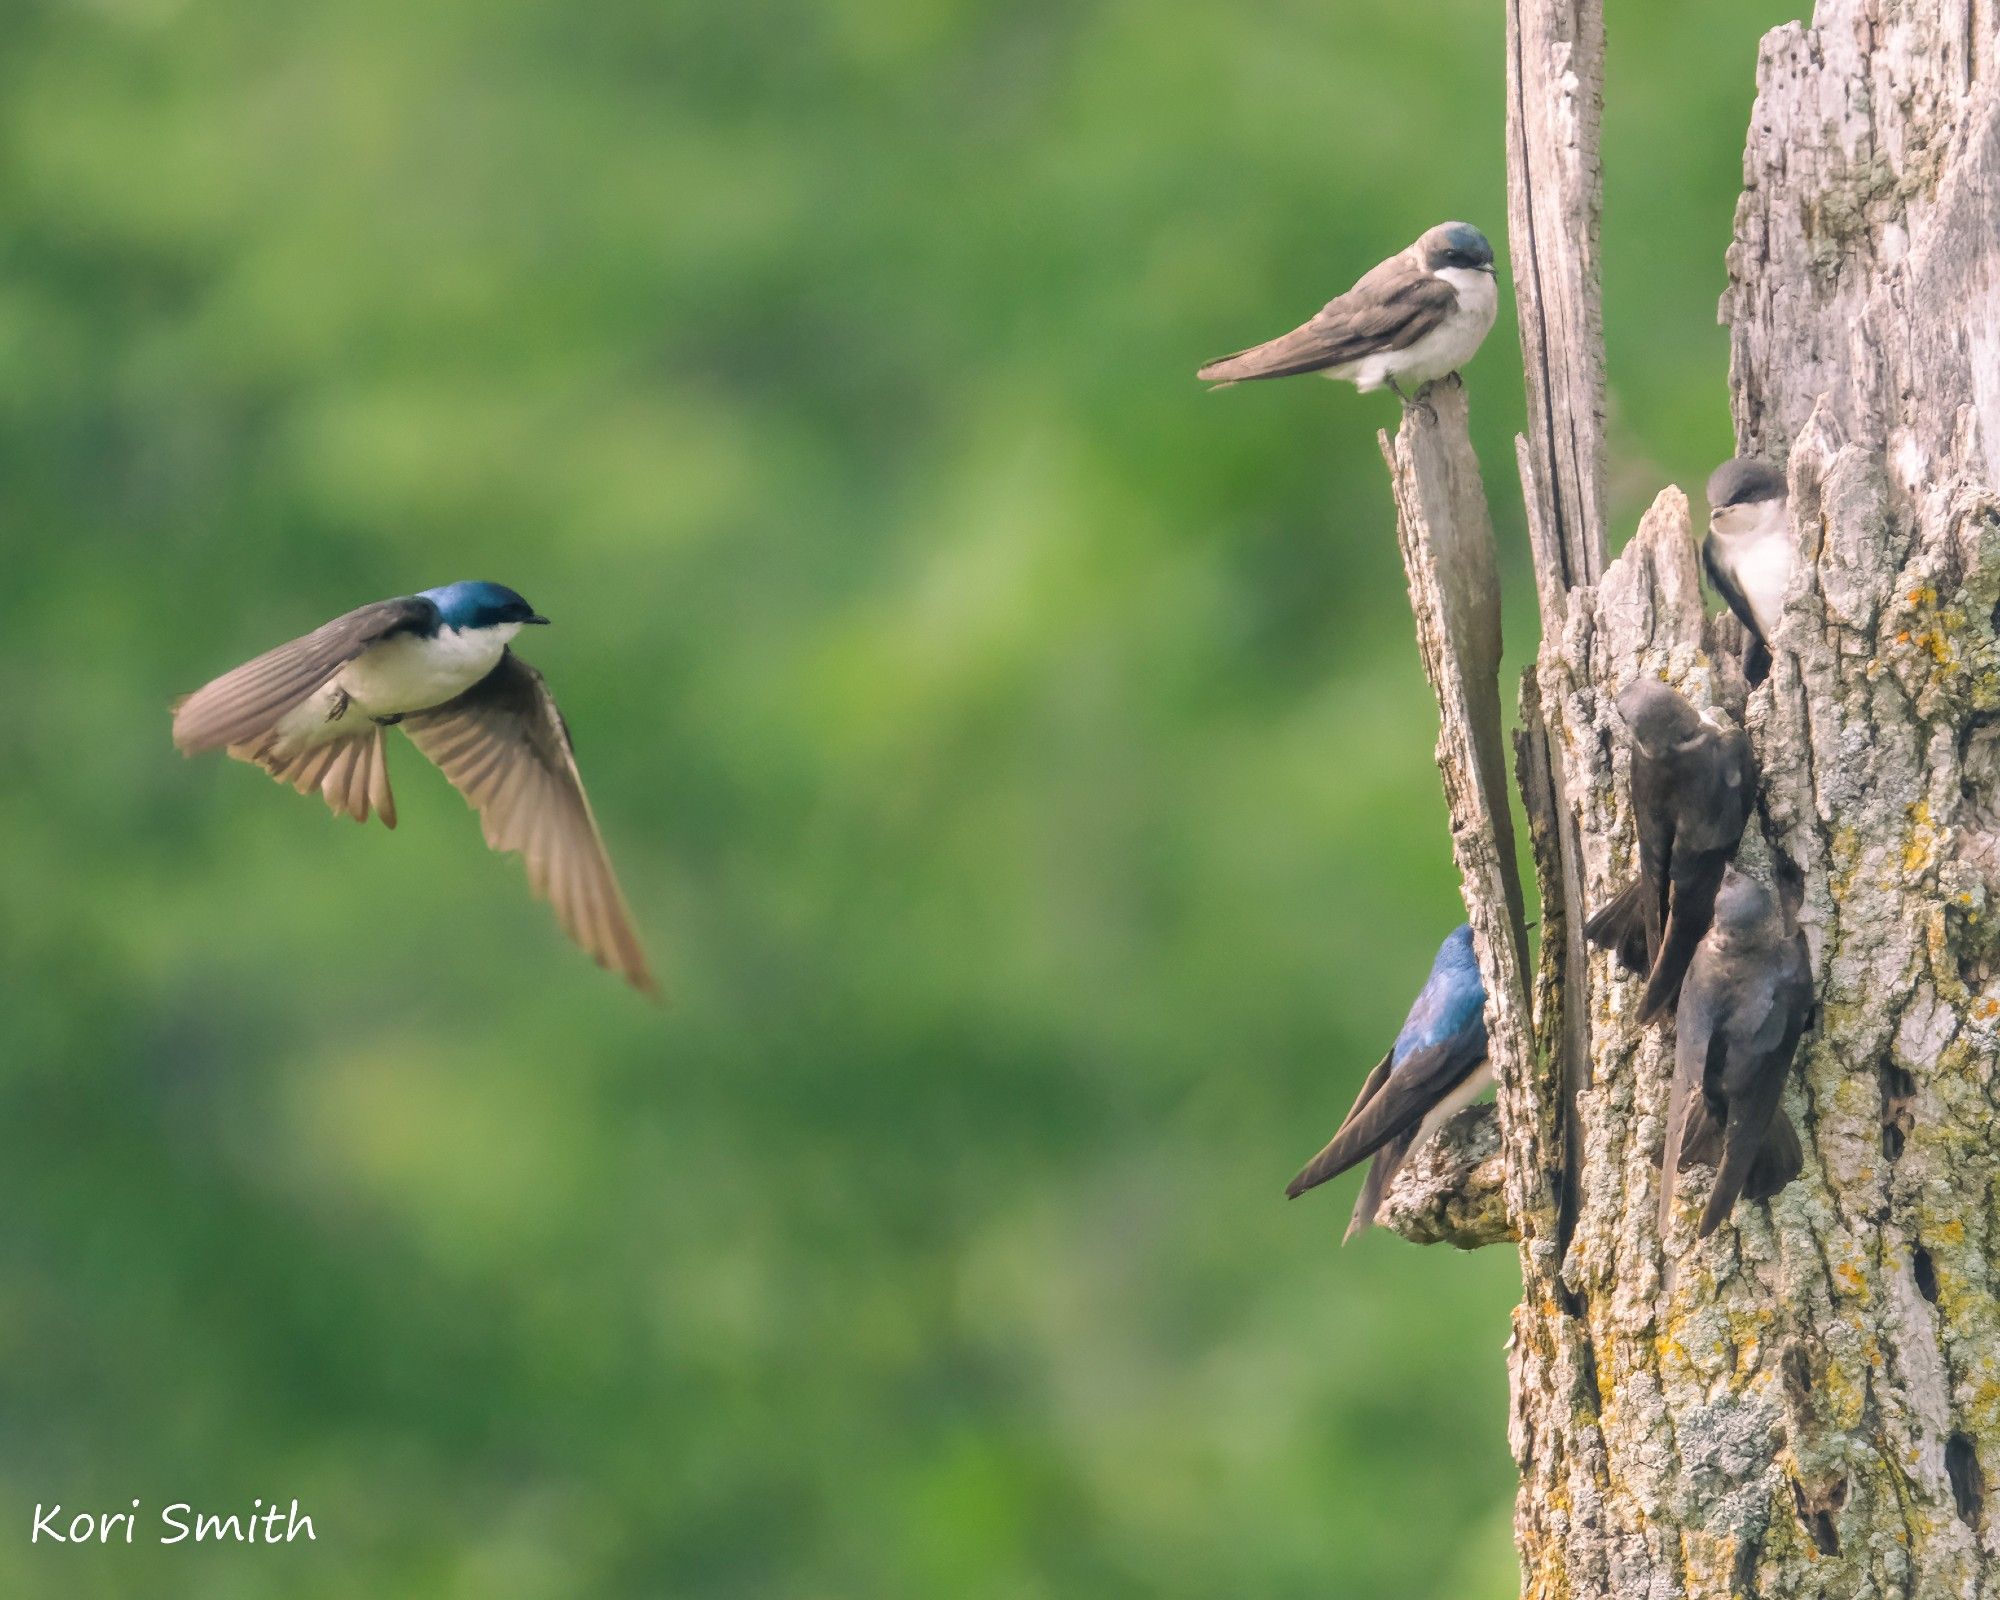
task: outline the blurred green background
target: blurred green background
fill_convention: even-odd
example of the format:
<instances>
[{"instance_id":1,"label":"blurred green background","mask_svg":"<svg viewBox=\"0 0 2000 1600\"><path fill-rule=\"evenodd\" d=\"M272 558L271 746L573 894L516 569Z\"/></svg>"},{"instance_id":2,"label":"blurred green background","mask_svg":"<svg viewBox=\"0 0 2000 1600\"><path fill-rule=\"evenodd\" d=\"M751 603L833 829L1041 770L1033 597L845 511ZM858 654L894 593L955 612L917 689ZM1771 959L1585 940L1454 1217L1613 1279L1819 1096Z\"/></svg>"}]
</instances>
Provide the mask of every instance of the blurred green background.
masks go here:
<instances>
[{"instance_id":1,"label":"blurred green background","mask_svg":"<svg viewBox=\"0 0 2000 1600\"><path fill-rule=\"evenodd\" d=\"M1197 362L1284 329L1437 219L1504 228L1501 6L1269 0L835 0L835 4L82 0L11 6L0 66L0 496L7 538L0 635L6 706L0 1374L0 1592L10 1596L1328 1597L1500 1597L1513 1591L1504 1366L1514 1260L1340 1239L1354 1180L1286 1206L1282 1184L1331 1131L1460 911L1376 435L1395 403L1307 382L1204 393ZM174 756L168 697L352 604L465 576L509 582L557 621L526 643L567 705L597 807L673 1001L655 1012L571 950L438 775L398 740L399 831L357 830L239 764ZM1669 477L1691 486L1728 450L1725 338L1714 322L1759 35L1786 6L1613 7L1605 259L1619 532ZM246 1509L254 1496L303 1502L319 1541L280 1549L29 1548L34 1503L93 1509ZM1523 407L1511 301L1468 381L1504 550L1513 660L1534 627L1510 447Z\"/></svg>"}]
</instances>

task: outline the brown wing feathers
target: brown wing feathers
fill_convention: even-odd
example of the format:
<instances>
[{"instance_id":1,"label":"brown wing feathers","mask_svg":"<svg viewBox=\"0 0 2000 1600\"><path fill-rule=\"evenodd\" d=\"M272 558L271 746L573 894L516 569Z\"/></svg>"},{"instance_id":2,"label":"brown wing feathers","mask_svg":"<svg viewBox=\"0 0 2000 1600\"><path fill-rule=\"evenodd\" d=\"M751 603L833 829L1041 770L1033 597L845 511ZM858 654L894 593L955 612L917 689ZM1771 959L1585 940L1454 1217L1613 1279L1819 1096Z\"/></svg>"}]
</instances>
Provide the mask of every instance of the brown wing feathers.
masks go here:
<instances>
[{"instance_id":1,"label":"brown wing feathers","mask_svg":"<svg viewBox=\"0 0 2000 1600\"><path fill-rule=\"evenodd\" d=\"M174 708L174 742L186 754L262 742L279 719L319 689L341 667L372 644L390 634L425 625L437 615L433 602L416 596L373 603L350 612L219 677L178 702Z\"/></svg>"},{"instance_id":2,"label":"brown wing feathers","mask_svg":"<svg viewBox=\"0 0 2000 1600\"><path fill-rule=\"evenodd\" d=\"M538 672L508 652L488 677L446 705L407 716L400 725L479 813L489 847L522 854L532 892L550 903L565 931L601 964L650 994L657 991L580 780L566 727ZM424 627L437 616L433 602L412 596L359 608L216 679L174 706L174 741L188 755L217 748L256 764L303 795L318 791L333 811L364 822L372 813L394 828L396 819L382 727L364 722L351 734L298 747L276 735L277 724L369 646L399 631Z\"/></svg>"},{"instance_id":3,"label":"brown wing feathers","mask_svg":"<svg viewBox=\"0 0 2000 1600\"><path fill-rule=\"evenodd\" d=\"M509 652L488 678L445 706L408 716L400 726L480 814L490 848L521 854L532 891L551 905L563 929L596 960L648 993L657 992L582 786L566 730L539 673Z\"/></svg>"}]
</instances>

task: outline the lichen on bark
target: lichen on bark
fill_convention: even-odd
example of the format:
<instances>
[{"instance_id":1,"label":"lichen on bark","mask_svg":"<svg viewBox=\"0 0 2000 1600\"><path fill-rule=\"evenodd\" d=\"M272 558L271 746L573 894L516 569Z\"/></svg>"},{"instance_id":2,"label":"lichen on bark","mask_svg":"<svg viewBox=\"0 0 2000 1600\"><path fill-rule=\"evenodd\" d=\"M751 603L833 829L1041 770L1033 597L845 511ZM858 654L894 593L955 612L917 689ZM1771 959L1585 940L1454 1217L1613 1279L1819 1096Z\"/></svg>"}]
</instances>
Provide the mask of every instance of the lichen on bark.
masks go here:
<instances>
[{"instance_id":1,"label":"lichen on bark","mask_svg":"<svg viewBox=\"0 0 2000 1600\"><path fill-rule=\"evenodd\" d=\"M1594 568L1601 486L1597 417L1565 418L1548 396L1598 397L1595 116L1602 29L1596 0L1509 0L1512 240L1530 381L1531 437L1520 446L1545 634L1524 694L1519 770L1545 914L1531 1020L1504 1016L1498 1113L1457 1119L1393 1190L1383 1220L1414 1237L1518 1238L1524 1285L1510 1358L1523 1589L1531 1596L2000 1596L2000 1298L2000 508L1992 452L2000 438L2000 118L1994 0L1822 0L1812 25L1779 28L1764 41L1724 305L1739 448L1786 465L1799 560L1768 683L1748 692L1735 665L1735 625L1704 616L1686 496L1664 489L1617 560ZM1612 700L1639 673L1744 720L1765 775L1742 861L1766 875L1781 855L1800 871L1821 1009L1786 1092L1807 1156L1801 1179L1696 1243L1691 1224L1709 1180L1690 1174L1663 1241L1654 1216L1673 1030L1635 1025L1638 983L1574 939L1578 907L1597 904L1633 869L1626 740ZM1468 835L1475 781L1447 787L1482 960L1505 919L1490 906L1492 846ZM1447 725L1441 760L1467 746L1427 641ZM1413 493L1398 475L1407 547ZM1498 1130L1498 1167L1478 1141Z\"/></svg>"}]
</instances>

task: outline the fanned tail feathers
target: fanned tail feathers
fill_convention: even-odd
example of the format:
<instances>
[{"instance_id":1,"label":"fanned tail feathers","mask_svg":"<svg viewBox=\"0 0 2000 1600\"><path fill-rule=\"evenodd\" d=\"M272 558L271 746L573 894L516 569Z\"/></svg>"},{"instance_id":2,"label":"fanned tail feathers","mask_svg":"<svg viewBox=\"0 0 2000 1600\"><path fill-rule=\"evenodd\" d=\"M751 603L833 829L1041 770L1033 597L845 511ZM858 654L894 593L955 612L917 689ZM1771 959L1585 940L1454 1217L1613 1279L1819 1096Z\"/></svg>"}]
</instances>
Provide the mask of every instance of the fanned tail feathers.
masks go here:
<instances>
[{"instance_id":1,"label":"fanned tail feathers","mask_svg":"<svg viewBox=\"0 0 2000 1600\"><path fill-rule=\"evenodd\" d=\"M1651 963L1646 934L1642 880L1636 878L1586 921L1584 931L1589 942L1612 953L1627 970L1638 975L1647 974Z\"/></svg>"},{"instance_id":2,"label":"fanned tail feathers","mask_svg":"<svg viewBox=\"0 0 2000 1600\"><path fill-rule=\"evenodd\" d=\"M274 778L304 795L317 790L334 813L365 823L371 814L378 815L387 828L395 828L396 815L387 766L383 730L371 724L364 734L288 750L276 736L267 737L261 744L229 746L231 756L258 764Z\"/></svg>"}]
</instances>

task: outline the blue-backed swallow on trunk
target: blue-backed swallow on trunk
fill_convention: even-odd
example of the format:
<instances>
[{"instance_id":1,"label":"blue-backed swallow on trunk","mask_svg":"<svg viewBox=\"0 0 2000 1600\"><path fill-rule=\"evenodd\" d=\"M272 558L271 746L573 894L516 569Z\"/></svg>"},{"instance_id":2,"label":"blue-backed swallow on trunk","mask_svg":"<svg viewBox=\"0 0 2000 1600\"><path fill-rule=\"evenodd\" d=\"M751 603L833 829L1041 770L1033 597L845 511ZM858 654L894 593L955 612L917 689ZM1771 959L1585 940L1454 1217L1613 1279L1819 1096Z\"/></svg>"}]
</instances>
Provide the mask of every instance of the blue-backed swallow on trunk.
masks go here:
<instances>
[{"instance_id":1,"label":"blue-backed swallow on trunk","mask_svg":"<svg viewBox=\"0 0 2000 1600\"><path fill-rule=\"evenodd\" d=\"M1388 1054L1367 1077L1350 1112L1331 1142L1289 1184L1286 1197L1293 1198L1373 1156L1372 1167L1356 1202L1346 1239L1369 1227L1393 1178L1411 1150L1490 1084L1485 1016L1485 994L1469 926L1461 925L1442 943L1429 974Z\"/></svg>"}]
</instances>

